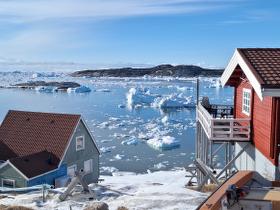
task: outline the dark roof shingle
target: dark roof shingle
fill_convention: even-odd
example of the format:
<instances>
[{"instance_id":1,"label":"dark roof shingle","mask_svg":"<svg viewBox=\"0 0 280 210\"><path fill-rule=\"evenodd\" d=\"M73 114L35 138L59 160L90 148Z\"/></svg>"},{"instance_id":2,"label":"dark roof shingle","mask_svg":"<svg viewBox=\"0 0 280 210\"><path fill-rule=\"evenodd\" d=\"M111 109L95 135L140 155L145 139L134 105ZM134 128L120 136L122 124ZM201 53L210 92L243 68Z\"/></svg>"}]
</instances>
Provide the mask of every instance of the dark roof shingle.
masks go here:
<instances>
[{"instance_id":1,"label":"dark roof shingle","mask_svg":"<svg viewBox=\"0 0 280 210\"><path fill-rule=\"evenodd\" d=\"M5 161L11 158L17 157L17 155L4 143L0 141L0 161Z\"/></svg>"},{"instance_id":2,"label":"dark roof shingle","mask_svg":"<svg viewBox=\"0 0 280 210\"><path fill-rule=\"evenodd\" d=\"M44 151L40 152L29 155L13 158L9 160L12 164L24 174L27 178L31 178L45 173L55 169L57 168L60 161L59 160L55 155L47 151Z\"/></svg>"},{"instance_id":3,"label":"dark roof shingle","mask_svg":"<svg viewBox=\"0 0 280 210\"><path fill-rule=\"evenodd\" d=\"M68 142L76 126L80 119L80 115L63 114L49 113L33 112L19 111L10 110L7 114L1 125L0 130L0 141L9 148L16 156L20 157L29 155L40 152L45 150L51 153L59 159L62 158Z\"/></svg>"},{"instance_id":4,"label":"dark roof shingle","mask_svg":"<svg viewBox=\"0 0 280 210\"><path fill-rule=\"evenodd\" d=\"M272 87L270 88L276 87L276 88L280 87L280 48L239 48L238 50L243 58L253 67L255 72L252 73L258 73L257 77L259 77L261 81L260 82L263 87Z\"/></svg>"}]
</instances>

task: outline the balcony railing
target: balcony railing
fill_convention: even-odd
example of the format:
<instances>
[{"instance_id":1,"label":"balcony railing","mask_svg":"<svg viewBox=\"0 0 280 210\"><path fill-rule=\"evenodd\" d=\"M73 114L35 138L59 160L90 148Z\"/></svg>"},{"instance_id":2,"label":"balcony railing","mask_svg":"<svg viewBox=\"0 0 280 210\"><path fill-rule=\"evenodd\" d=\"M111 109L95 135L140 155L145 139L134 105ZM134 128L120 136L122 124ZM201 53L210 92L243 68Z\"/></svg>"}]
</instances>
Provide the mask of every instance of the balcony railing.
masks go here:
<instances>
[{"instance_id":1,"label":"balcony railing","mask_svg":"<svg viewBox=\"0 0 280 210\"><path fill-rule=\"evenodd\" d=\"M212 105L208 109L204 108L200 102L197 107L197 118L201 124L206 134L210 140L217 141L250 141L250 118L233 118L233 106L223 105Z\"/></svg>"}]
</instances>

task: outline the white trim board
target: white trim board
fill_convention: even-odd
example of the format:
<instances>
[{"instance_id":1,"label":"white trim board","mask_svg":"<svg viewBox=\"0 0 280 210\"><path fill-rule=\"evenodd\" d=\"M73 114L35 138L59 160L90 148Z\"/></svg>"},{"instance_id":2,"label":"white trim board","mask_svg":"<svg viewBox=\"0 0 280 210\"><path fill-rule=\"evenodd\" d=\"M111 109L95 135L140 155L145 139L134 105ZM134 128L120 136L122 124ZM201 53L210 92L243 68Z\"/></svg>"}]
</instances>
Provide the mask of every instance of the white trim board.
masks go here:
<instances>
[{"instance_id":1,"label":"white trim board","mask_svg":"<svg viewBox=\"0 0 280 210\"><path fill-rule=\"evenodd\" d=\"M62 158L60 160L60 164L59 162L58 168L60 168L62 164L66 154L68 150L71 143L71 139L72 140L77 129L80 121L81 119L81 117L80 117L71 135L69 139L68 138L68 142L63 154Z\"/></svg>"},{"instance_id":2,"label":"white trim board","mask_svg":"<svg viewBox=\"0 0 280 210\"><path fill-rule=\"evenodd\" d=\"M90 136L100 156L100 154L101 154L96 142L96 141L89 128L87 124L83 118L82 116L81 119L81 120L84 125L86 128L86 129Z\"/></svg>"},{"instance_id":3,"label":"white trim board","mask_svg":"<svg viewBox=\"0 0 280 210\"><path fill-rule=\"evenodd\" d=\"M8 160L7 159L8 164L18 172L22 177L28 181L30 179L24 174L15 166Z\"/></svg>"},{"instance_id":4,"label":"white trim board","mask_svg":"<svg viewBox=\"0 0 280 210\"><path fill-rule=\"evenodd\" d=\"M225 85L234 71L237 66L238 65L239 65L248 79L250 83L261 100L263 99L263 97L261 85L257 78L255 76L252 72L252 71L243 58L237 49L236 49L233 56L230 61L222 75L220 81L221 79L221 82L222 86L226 86Z\"/></svg>"}]
</instances>

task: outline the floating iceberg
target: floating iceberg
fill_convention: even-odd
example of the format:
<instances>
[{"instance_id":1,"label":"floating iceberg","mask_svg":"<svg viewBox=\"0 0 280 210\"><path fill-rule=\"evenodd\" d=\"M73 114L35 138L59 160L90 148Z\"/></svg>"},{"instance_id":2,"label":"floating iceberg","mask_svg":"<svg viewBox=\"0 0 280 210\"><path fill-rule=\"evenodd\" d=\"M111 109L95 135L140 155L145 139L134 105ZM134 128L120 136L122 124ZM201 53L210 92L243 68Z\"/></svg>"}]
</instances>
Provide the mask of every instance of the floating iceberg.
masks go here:
<instances>
[{"instance_id":1,"label":"floating iceberg","mask_svg":"<svg viewBox=\"0 0 280 210\"><path fill-rule=\"evenodd\" d=\"M176 141L174 137L168 136L163 136L159 137L155 137L151 139L150 139L146 142L151 146L156 149L163 150L170 150L176 148L178 148L180 145L178 141Z\"/></svg>"},{"instance_id":2,"label":"floating iceberg","mask_svg":"<svg viewBox=\"0 0 280 210\"><path fill-rule=\"evenodd\" d=\"M122 141L121 144L126 145L136 145L140 142L139 141L137 138L133 138L132 136L132 138L125 140Z\"/></svg>"},{"instance_id":3,"label":"floating iceberg","mask_svg":"<svg viewBox=\"0 0 280 210\"><path fill-rule=\"evenodd\" d=\"M144 89L136 88L132 88L128 91L127 96L127 100L128 108L131 108L129 109L140 107L144 105L162 109L173 108L191 108L195 107L195 103L192 96L187 97L183 96L183 93L177 94L173 94L165 96L161 96L157 94L152 94L149 89L145 88Z\"/></svg>"},{"instance_id":4,"label":"floating iceberg","mask_svg":"<svg viewBox=\"0 0 280 210\"><path fill-rule=\"evenodd\" d=\"M117 160L122 160L125 156L126 155L118 154L114 156L114 159Z\"/></svg>"},{"instance_id":5,"label":"floating iceberg","mask_svg":"<svg viewBox=\"0 0 280 210\"><path fill-rule=\"evenodd\" d=\"M172 108L190 108L195 107L195 102L194 104L193 98L192 96L186 97L184 97L180 94L174 94L161 98L156 98L152 105L154 107L163 109Z\"/></svg>"},{"instance_id":6,"label":"floating iceberg","mask_svg":"<svg viewBox=\"0 0 280 210\"><path fill-rule=\"evenodd\" d=\"M116 148L116 146L113 146L109 147L101 147L100 149L101 153L104 153L102 154L107 153L108 153L112 151L112 150Z\"/></svg>"},{"instance_id":7,"label":"floating iceberg","mask_svg":"<svg viewBox=\"0 0 280 210\"><path fill-rule=\"evenodd\" d=\"M163 163L158 163L159 164L155 164L153 167L153 169L159 170L162 169L166 168L166 165Z\"/></svg>"},{"instance_id":8,"label":"floating iceberg","mask_svg":"<svg viewBox=\"0 0 280 210\"><path fill-rule=\"evenodd\" d=\"M220 80L215 80L211 81L209 86L206 87L208 88L221 88L222 86Z\"/></svg>"},{"instance_id":9,"label":"floating iceberg","mask_svg":"<svg viewBox=\"0 0 280 210\"><path fill-rule=\"evenodd\" d=\"M96 92L111 92L111 90L109 89L97 89Z\"/></svg>"},{"instance_id":10,"label":"floating iceberg","mask_svg":"<svg viewBox=\"0 0 280 210\"><path fill-rule=\"evenodd\" d=\"M130 89L127 94L127 103L129 108L132 108L136 106L137 105L148 105L152 104L155 99L156 98L160 96L156 94L151 94L149 89L145 88L144 89L138 88L130 88Z\"/></svg>"},{"instance_id":11,"label":"floating iceberg","mask_svg":"<svg viewBox=\"0 0 280 210\"><path fill-rule=\"evenodd\" d=\"M195 88L186 86L182 87L178 86L176 87L178 91L184 92L188 90L190 91L194 91L192 90Z\"/></svg>"},{"instance_id":12,"label":"floating iceberg","mask_svg":"<svg viewBox=\"0 0 280 210\"><path fill-rule=\"evenodd\" d=\"M80 87L72 88L68 88L67 91L69 93L82 93L91 92L91 89L89 87L83 86L78 86Z\"/></svg>"},{"instance_id":13,"label":"floating iceberg","mask_svg":"<svg viewBox=\"0 0 280 210\"><path fill-rule=\"evenodd\" d=\"M39 86L34 89L39 92L49 93L53 93L57 91L59 89L57 87L53 86Z\"/></svg>"}]
</instances>

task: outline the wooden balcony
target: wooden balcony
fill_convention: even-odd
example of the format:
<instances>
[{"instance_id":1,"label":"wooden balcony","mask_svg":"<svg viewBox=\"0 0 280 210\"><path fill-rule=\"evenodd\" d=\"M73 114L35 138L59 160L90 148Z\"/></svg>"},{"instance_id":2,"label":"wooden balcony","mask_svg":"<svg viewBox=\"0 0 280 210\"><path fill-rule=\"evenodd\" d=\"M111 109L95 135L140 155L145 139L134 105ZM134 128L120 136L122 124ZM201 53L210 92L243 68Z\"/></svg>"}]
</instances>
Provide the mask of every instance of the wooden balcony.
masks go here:
<instances>
[{"instance_id":1,"label":"wooden balcony","mask_svg":"<svg viewBox=\"0 0 280 210\"><path fill-rule=\"evenodd\" d=\"M202 126L209 140L216 141L250 141L250 118L233 118L233 106L225 105L213 105L208 109L204 108L200 102L197 107L197 119Z\"/></svg>"}]
</instances>

